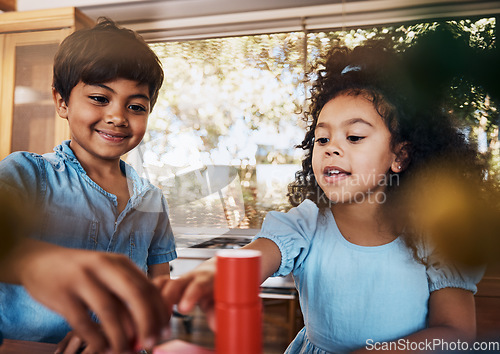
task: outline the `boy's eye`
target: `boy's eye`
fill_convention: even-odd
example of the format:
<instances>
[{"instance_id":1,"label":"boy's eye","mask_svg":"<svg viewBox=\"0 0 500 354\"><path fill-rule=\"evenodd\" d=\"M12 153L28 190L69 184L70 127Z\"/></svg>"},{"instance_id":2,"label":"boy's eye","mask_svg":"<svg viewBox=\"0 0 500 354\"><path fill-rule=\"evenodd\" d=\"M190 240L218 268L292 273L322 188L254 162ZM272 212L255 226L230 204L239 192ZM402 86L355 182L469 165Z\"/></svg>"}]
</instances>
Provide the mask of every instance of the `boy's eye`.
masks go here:
<instances>
[{"instance_id":1,"label":"boy's eye","mask_svg":"<svg viewBox=\"0 0 500 354\"><path fill-rule=\"evenodd\" d=\"M140 105L133 104L128 106L132 111L139 112L145 112L147 111L146 108L141 105Z\"/></svg>"},{"instance_id":2,"label":"boy's eye","mask_svg":"<svg viewBox=\"0 0 500 354\"><path fill-rule=\"evenodd\" d=\"M108 103L108 99L106 97L100 96L89 96L90 99L97 102L98 103L105 104L103 103Z\"/></svg>"},{"instance_id":3,"label":"boy's eye","mask_svg":"<svg viewBox=\"0 0 500 354\"><path fill-rule=\"evenodd\" d=\"M319 145L323 145L328 143L330 139L328 138L318 138L315 140Z\"/></svg>"},{"instance_id":4,"label":"boy's eye","mask_svg":"<svg viewBox=\"0 0 500 354\"><path fill-rule=\"evenodd\" d=\"M365 138L364 137L358 136L348 136L347 139L348 140L351 142L358 142Z\"/></svg>"}]
</instances>

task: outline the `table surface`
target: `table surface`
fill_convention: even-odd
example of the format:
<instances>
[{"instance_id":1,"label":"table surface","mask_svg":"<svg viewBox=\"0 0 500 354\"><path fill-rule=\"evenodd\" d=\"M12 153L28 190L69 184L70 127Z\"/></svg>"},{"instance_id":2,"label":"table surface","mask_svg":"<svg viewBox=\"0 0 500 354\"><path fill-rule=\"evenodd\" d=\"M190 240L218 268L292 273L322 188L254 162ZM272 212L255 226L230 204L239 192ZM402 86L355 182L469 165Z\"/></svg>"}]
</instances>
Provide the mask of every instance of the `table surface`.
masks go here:
<instances>
[{"instance_id":1,"label":"table surface","mask_svg":"<svg viewBox=\"0 0 500 354\"><path fill-rule=\"evenodd\" d=\"M44 343L28 341L5 339L0 347L0 354L53 354L57 346L57 344ZM213 350L195 345L181 340L173 340L156 347L158 353L168 352L173 353L214 354Z\"/></svg>"},{"instance_id":2,"label":"table surface","mask_svg":"<svg viewBox=\"0 0 500 354\"><path fill-rule=\"evenodd\" d=\"M40 354L53 354L58 344L43 343L27 341L5 339L0 347L0 354L29 354L33 353Z\"/></svg>"}]
</instances>

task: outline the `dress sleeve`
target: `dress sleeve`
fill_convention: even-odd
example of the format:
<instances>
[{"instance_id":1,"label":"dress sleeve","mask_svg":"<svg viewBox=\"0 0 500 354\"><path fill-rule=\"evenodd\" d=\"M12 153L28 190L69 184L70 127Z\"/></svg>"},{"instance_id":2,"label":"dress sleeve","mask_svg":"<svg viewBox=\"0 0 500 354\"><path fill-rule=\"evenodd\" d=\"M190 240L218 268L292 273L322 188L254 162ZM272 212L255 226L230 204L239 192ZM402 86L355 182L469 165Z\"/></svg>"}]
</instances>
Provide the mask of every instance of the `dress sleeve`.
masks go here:
<instances>
[{"instance_id":1,"label":"dress sleeve","mask_svg":"<svg viewBox=\"0 0 500 354\"><path fill-rule=\"evenodd\" d=\"M472 267L455 265L445 262L435 254L431 254L428 258L427 269L427 274L430 292L445 288L459 288L470 291L474 294L477 292L477 285L483 276L485 271L485 267L481 266Z\"/></svg>"},{"instance_id":2,"label":"dress sleeve","mask_svg":"<svg viewBox=\"0 0 500 354\"><path fill-rule=\"evenodd\" d=\"M311 240L316 230L318 215L318 208L311 200L306 200L297 207L293 208L286 213L272 211L268 213L262 225L262 229L253 239L266 238L274 242L278 247L281 253L281 264L278 270L272 276L285 276L301 266L303 261L307 255L309 250Z\"/></svg>"}]
</instances>

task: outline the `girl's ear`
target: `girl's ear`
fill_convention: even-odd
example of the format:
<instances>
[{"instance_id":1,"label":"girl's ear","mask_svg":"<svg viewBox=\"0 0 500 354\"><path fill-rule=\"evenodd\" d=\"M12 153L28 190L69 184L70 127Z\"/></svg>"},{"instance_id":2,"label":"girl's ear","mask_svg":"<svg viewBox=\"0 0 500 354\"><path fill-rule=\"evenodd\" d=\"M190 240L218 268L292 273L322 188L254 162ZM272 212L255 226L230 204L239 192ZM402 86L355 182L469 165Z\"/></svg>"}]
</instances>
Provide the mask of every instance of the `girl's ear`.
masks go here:
<instances>
[{"instance_id":1,"label":"girl's ear","mask_svg":"<svg viewBox=\"0 0 500 354\"><path fill-rule=\"evenodd\" d=\"M55 90L55 88L52 88L52 94L55 106L56 111L61 118L66 119L68 118L68 108L67 104L60 94L60 93Z\"/></svg>"},{"instance_id":2,"label":"girl's ear","mask_svg":"<svg viewBox=\"0 0 500 354\"><path fill-rule=\"evenodd\" d=\"M395 173L399 173L403 171L408 167L410 160L410 152L411 146L409 142L402 142L397 145L395 151L394 151L396 156L392 164L391 165L391 170Z\"/></svg>"}]
</instances>

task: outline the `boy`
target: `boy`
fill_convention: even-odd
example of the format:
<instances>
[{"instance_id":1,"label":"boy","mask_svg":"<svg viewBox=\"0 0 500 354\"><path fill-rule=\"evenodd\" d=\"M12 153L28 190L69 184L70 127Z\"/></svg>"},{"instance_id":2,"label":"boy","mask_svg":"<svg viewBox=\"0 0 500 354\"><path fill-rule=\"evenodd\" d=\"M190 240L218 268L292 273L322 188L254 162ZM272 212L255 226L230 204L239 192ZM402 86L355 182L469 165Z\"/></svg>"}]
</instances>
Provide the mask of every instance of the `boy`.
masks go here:
<instances>
[{"instance_id":1,"label":"boy","mask_svg":"<svg viewBox=\"0 0 500 354\"><path fill-rule=\"evenodd\" d=\"M150 277L169 274L168 262L176 258L175 245L168 217L166 202L160 190L138 175L132 168L119 158L139 144L145 133L148 116L156 101L163 78L163 72L157 57L144 41L132 31L117 27L111 20L103 19L94 28L81 30L73 33L61 43L54 60L53 97L58 116L68 121L71 139L54 148L55 153L41 155L25 152L15 152L0 162L0 189L15 193L27 203L34 203L42 214L32 238L70 248L77 248L125 254ZM52 342L59 342L70 329L64 319L35 302L21 286L0 284L0 324L5 338ZM126 332L128 328L126 318L122 327L115 330ZM90 287L87 291L96 293L99 289Z\"/></svg>"}]
</instances>

